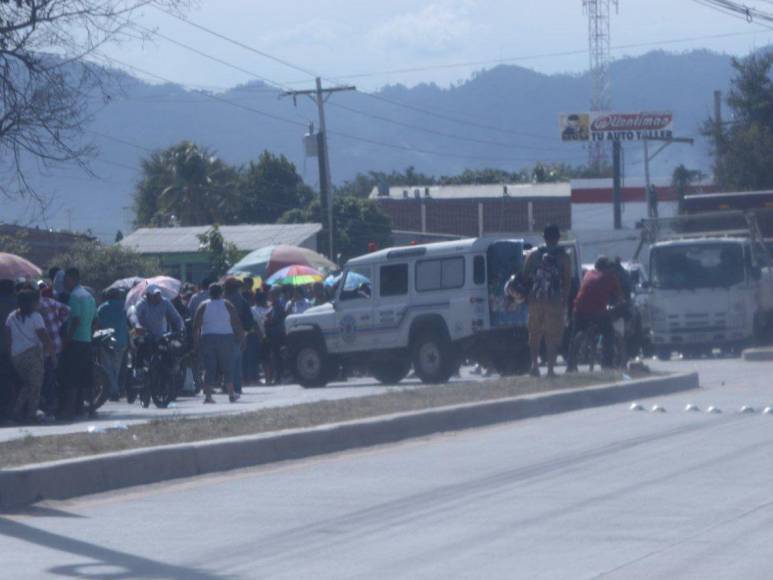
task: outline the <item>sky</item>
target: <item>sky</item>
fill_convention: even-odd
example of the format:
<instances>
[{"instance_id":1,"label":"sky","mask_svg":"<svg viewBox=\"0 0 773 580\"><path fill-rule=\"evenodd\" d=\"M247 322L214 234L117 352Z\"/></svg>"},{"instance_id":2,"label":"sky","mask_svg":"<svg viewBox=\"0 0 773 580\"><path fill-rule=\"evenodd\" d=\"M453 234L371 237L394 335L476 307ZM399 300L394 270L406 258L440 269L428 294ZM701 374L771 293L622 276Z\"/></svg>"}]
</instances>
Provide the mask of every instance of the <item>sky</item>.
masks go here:
<instances>
[{"instance_id":1,"label":"sky","mask_svg":"<svg viewBox=\"0 0 773 580\"><path fill-rule=\"evenodd\" d=\"M392 83L411 85L429 81L444 86L467 79L475 71L502 63L516 64L547 73L567 72L576 73L587 70L587 20L581 0L374 0L195 0L196 5L185 13L188 19L299 67L302 72L226 42L148 6L137 16L140 25L249 71L245 73L207 59L157 36L150 43L127 42L101 50L107 56L134 67L132 74L157 82L139 69L190 87L220 91L254 79L249 72L287 86L307 86L316 74L370 90ZM678 52L702 47L741 56L773 42L773 29L724 14L691 0L619 0L619 10L612 14L611 44L613 58L637 55L658 48ZM406 69L423 69L410 72L394 72Z\"/></svg>"}]
</instances>

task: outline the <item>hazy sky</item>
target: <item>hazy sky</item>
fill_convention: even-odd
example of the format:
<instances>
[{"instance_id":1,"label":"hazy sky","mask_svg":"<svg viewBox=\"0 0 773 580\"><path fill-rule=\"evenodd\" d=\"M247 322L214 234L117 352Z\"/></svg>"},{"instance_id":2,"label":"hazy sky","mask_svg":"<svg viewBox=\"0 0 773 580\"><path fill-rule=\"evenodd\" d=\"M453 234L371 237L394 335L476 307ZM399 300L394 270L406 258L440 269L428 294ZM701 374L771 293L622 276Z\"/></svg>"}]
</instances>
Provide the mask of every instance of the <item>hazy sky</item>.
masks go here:
<instances>
[{"instance_id":1,"label":"hazy sky","mask_svg":"<svg viewBox=\"0 0 773 580\"><path fill-rule=\"evenodd\" d=\"M348 79L367 90L390 83L399 82L411 85L425 80L445 84L467 78L471 72L495 63L403 73L383 72L398 69L501 59L545 72L577 72L587 68L587 20L580 0L284 0L198 0L198 5L187 14L190 19L325 77L367 73L373 76ZM673 52L702 47L740 55L773 42L773 29L720 13L689 0L620 0L619 12L612 19L613 57L640 54L659 46ZM127 43L104 52L125 62L186 85L222 89L254 79L249 75L202 58L159 38L152 44ZM213 37L148 7L139 20L143 25L255 73L281 83L301 83L311 77ZM579 51L573 55L555 55L570 51ZM647 47L630 47L645 42Z\"/></svg>"}]
</instances>

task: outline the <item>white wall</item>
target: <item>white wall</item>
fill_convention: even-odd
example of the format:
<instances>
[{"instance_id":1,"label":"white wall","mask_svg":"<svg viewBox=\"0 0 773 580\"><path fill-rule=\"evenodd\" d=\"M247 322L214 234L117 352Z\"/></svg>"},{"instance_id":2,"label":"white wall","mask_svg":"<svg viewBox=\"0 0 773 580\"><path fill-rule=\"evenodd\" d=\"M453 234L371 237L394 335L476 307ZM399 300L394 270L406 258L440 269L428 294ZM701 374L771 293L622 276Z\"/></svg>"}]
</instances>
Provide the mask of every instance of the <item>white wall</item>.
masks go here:
<instances>
[{"instance_id":1,"label":"white wall","mask_svg":"<svg viewBox=\"0 0 773 580\"><path fill-rule=\"evenodd\" d=\"M614 229L613 207L612 203L573 203L571 209L573 231ZM645 202L630 202L622 204L622 224L624 229L634 229L639 221L647 217L647 206ZM660 217L672 217L678 214L678 202L659 202L658 207Z\"/></svg>"}]
</instances>

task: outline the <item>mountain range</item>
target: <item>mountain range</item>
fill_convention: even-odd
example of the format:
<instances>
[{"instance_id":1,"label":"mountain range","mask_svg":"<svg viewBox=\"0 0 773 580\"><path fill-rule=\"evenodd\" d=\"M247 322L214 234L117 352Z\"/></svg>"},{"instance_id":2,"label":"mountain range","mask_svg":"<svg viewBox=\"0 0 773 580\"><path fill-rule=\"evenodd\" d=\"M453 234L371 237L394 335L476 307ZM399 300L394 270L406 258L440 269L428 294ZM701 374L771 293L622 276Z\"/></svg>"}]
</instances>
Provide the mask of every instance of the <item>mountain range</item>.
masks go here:
<instances>
[{"instance_id":1,"label":"mountain range","mask_svg":"<svg viewBox=\"0 0 773 580\"><path fill-rule=\"evenodd\" d=\"M500 66L479 72L449 88L425 83L410 88L393 84L371 94L352 91L333 94L326 107L333 181L339 183L353 177L357 172L402 170L410 165L425 174L454 175L466 168L497 167L515 171L539 161L584 164L588 155L581 144L559 142L558 113L587 110L590 96L589 74L544 74L519 66ZM116 88L107 99L95 95L87 133L99 150L91 165L97 177L84 174L81 169L66 167L32 176L37 191L52 198L46 226L90 231L106 240L131 223L131 194L139 175L140 160L152 151L187 139L209 148L229 163L241 164L257 157L263 149L287 155L310 185L317 186L316 159L305 157L302 137L317 116L316 106L308 97L281 98L279 90L258 80L221 93L187 90L176 84L150 84L120 71L110 70ZM673 110L676 135L696 138L695 146L673 145L662 153L652 167L653 175L666 179L678 163L706 171L711 167L708 149L698 130L701 124L712 112L714 90L727 91L733 74L729 56L703 50L677 54L658 51L613 62L610 71L613 110ZM628 142L625 146L626 176L642 176L642 145ZM30 217L28 204L7 204L0 221L41 221Z\"/></svg>"}]
</instances>

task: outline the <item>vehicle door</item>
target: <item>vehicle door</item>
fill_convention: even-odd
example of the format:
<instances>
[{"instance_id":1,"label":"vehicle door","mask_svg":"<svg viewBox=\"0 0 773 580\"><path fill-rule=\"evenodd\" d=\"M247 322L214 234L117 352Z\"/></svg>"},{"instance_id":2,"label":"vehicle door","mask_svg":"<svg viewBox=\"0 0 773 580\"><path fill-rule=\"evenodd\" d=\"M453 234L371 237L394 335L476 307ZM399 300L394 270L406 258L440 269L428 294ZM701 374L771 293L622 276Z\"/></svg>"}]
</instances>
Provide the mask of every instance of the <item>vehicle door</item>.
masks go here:
<instances>
[{"instance_id":1,"label":"vehicle door","mask_svg":"<svg viewBox=\"0 0 773 580\"><path fill-rule=\"evenodd\" d=\"M337 346L336 350L340 352L353 352L371 349L374 342L373 330L374 326L373 319L373 268L370 264L347 269L341 282L341 287L336 304L336 315L337 329L336 338Z\"/></svg>"},{"instance_id":2,"label":"vehicle door","mask_svg":"<svg viewBox=\"0 0 773 580\"><path fill-rule=\"evenodd\" d=\"M409 306L409 263L402 262L378 265L377 280L378 291L374 311L374 343L377 348L384 349L404 347L407 343L408 328L405 322L407 310Z\"/></svg>"},{"instance_id":3,"label":"vehicle door","mask_svg":"<svg viewBox=\"0 0 773 580\"><path fill-rule=\"evenodd\" d=\"M505 285L512 275L523 273L523 243L507 240L492 242L487 251L487 277L490 324L492 328L520 326L526 326L527 308L524 302L519 305L514 303L504 292Z\"/></svg>"}]
</instances>

